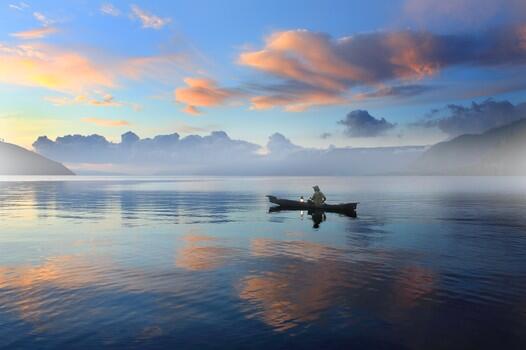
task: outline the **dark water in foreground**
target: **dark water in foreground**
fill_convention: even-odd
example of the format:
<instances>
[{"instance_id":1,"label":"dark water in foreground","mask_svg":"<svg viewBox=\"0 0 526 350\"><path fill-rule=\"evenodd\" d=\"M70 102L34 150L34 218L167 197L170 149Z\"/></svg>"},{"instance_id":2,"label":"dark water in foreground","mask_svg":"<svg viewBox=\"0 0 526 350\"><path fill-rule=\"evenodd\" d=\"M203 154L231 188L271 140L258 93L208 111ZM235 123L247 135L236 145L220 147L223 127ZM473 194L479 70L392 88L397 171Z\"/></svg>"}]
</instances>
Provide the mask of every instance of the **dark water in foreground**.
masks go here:
<instances>
[{"instance_id":1,"label":"dark water in foreground","mask_svg":"<svg viewBox=\"0 0 526 350\"><path fill-rule=\"evenodd\" d=\"M247 348L292 348L497 349L526 349L526 178L495 178L371 177L363 178L177 178L108 179L78 178L74 181L0 181L0 348ZM265 193L294 198L308 194L311 184L319 184L331 201L361 201L356 219L330 213L316 230L308 213L282 212L269 214Z\"/></svg>"}]
</instances>

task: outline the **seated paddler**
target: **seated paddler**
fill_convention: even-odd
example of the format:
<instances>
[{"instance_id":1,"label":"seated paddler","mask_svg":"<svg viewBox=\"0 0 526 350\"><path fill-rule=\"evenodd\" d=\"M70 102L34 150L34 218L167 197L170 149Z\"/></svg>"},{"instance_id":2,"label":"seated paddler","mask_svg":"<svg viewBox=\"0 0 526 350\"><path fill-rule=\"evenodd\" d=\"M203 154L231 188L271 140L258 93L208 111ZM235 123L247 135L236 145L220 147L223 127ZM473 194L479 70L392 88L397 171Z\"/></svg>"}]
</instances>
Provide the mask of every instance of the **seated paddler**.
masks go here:
<instances>
[{"instance_id":1,"label":"seated paddler","mask_svg":"<svg viewBox=\"0 0 526 350\"><path fill-rule=\"evenodd\" d=\"M325 195L321 191L319 187L320 186L315 185L314 187L313 185L314 193L309 200L311 202L316 206L321 206L325 203L326 199Z\"/></svg>"}]
</instances>

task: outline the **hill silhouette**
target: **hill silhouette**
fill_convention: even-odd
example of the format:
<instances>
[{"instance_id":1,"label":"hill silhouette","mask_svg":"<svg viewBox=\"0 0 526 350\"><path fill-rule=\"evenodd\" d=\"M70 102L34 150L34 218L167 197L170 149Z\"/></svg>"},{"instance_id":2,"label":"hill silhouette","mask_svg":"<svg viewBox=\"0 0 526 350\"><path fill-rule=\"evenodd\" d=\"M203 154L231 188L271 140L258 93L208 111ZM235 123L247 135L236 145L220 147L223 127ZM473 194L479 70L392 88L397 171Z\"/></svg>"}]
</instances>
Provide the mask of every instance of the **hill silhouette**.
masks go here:
<instances>
[{"instance_id":1,"label":"hill silhouette","mask_svg":"<svg viewBox=\"0 0 526 350\"><path fill-rule=\"evenodd\" d=\"M448 141L439 143L429 148L413 165L411 171L419 174L440 175L526 175L526 157L524 153L526 149L526 119L521 119L506 125L491 129L481 134L473 135L462 135Z\"/></svg>"},{"instance_id":2,"label":"hill silhouette","mask_svg":"<svg viewBox=\"0 0 526 350\"><path fill-rule=\"evenodd\" d=\"M48 159L38 154L13 144L2 142L0 142L0 175L74 175L74 173L60 163Z\"/></svg>"}]
</instances>

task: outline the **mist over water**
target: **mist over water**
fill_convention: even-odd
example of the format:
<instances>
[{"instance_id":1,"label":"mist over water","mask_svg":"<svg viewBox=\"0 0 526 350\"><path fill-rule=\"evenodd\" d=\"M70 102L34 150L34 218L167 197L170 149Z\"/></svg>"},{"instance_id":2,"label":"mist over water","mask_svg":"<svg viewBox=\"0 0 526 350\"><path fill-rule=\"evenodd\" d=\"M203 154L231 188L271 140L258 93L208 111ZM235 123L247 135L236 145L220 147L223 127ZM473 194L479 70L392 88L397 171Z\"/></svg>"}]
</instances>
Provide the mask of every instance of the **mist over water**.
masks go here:
<instances>
[{"instance_id":1,"label":"mist over water","mask_svg":"<svg viewBox=\"0 0 526 350\"><path fill-rule=\"evenodd\" d=\"M525 348L526 342L526 177L129 177L123 178L77 177L73 178L2 177L0 183L0 348L101 348L246 348L321 348L357 347L414 349ZM359 202L357 219L330 213L317 230L309 213L296 211L269 213L266 193L293 199L309 195L313 184L318 184L331 202Z\"/></svg>"}]
</instances>

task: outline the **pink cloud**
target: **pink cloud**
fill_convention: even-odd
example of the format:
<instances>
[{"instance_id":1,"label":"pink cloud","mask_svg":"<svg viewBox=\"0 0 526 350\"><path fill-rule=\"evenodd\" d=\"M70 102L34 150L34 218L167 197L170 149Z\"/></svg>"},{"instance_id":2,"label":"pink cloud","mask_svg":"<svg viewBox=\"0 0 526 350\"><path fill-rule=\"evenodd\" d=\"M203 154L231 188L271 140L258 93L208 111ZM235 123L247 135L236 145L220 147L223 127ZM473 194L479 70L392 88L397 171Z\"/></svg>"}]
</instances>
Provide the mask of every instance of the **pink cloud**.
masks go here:
<instances>
[{"instance_id":1,"label":"pink cloud","mask_svg":"<svg viewBox=\"0 0 526 350\"><path fill-rule=\"evenodd\" d=\"M286 112L302 112L314 106L333 105L345 103L349 101L345 98L336 94L312 90L314 91L307 91L297 94L285 94L265 96L265 95L256 96L251 98L251 109L256 110L260 110L269 109L275 107L283 107Z\"/></svg>"},{"instance_id":2,"label":"pink cloud","mask_svg":"<svg viewBox=\"0 0 526 350\"><path fill-rule=\"evenodd\" d=\"M10 34L12 36L19 39L27 40L40 39L57 32L57 29L52 27L43 27L41 28L33 29L25 31L18 32Z\"/></svg>"},{"instance_id":3,"label":"pink cloud","mask_svg":"<svg viewBox=\"0 0 526 350\"><path fill-rule=\"evenodd\" d=\"M266 86L260 85L256 96L252 98L252 109L264 109L278 106L288 111L300 111L314 106L345 103L355 89L360 90L357 96L361 98L369 96L364 90L393 87L392 91L403 91L397 86L406 85L412 86L408 82L427 79L437 74L441 69L457 65L468 65L476 67L487 67L507 64L526 65L526 31L522 25L502 27L472 35L444 35L423 31L406 30L402 31L360 33L352 36L333 38L326 34L311 32L307 30L294 30L277 32L267 37L262 48L246 50L239 54L238 63L266 74L272 77L281 79L281 83ZM432 90L421 85L418 89L413 88L405 89L406 93L412 91L419 93Z\"/></svg>"},{"instance_id":4,"label":"pink cloud","mask_svg":"<svg viewBox=\"0 0 526 350\"><path fill-rule=\"evenodd\" d=\"M229 100L239 95L239 93L235 91L217 86L216 82L210 79L202 78L187 78L183 80L189 86L176 89L174 95L177 102L185 104L186 106L184 110L187 113L195 115L200 114L199 107L213 107L225 104Z\"/></svg>"}]
</instances>

